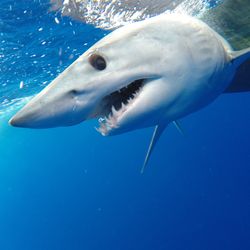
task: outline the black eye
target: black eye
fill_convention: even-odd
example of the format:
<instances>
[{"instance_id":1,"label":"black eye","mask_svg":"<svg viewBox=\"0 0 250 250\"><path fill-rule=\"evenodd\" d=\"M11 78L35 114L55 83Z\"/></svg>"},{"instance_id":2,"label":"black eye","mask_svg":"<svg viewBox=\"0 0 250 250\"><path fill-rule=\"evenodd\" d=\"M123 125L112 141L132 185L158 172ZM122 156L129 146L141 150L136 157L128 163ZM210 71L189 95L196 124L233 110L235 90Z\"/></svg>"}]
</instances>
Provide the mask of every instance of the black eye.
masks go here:
<instances>
[{"instance_id":1,"label":"black eye","mask_svg":"<svg viewBox=\"0 0 250 250\"><path fill-rule=\"evenodd\" d=\"M100 71L105 69L106 67L106 62L104 58L100 55L96 54L92 54L89 58L89 62L95 69L100 70Z\"/></svg>"}]
</instances>

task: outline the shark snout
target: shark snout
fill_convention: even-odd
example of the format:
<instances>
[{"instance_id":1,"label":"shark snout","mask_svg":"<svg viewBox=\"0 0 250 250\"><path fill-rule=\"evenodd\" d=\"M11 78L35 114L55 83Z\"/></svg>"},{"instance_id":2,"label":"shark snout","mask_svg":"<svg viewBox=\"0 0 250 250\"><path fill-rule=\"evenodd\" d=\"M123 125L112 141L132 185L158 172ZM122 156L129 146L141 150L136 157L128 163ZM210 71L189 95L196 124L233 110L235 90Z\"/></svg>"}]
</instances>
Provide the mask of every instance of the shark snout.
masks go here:
<instances>
[{"instance_id":1,"label":"shark snout","mask_svg":"<svg viewBox=\"0 0 250 250\"><path fill-rule=\"evenodd\" d=\"M35 114L34 112L30 112L21 110L9 120L9 124L15 127L31 127L33 125L34 127L34 123L32 121L36 120L35 119Z\"/></svg>"},{"instance_id":2,"label":"shark snout","mask_svg":"<svg viewBox=\"0 0 250 250\"><path fill-rule=\"evenodd\" d=\"M55 126L54 121L55 118L59 119L60 117L56 112L55 114L54 110L53 106L49 108L49 105L43 104L39 102L31 102L33 103L29 103L25 106L16 114L10 119L9 124L16 127L35 128L48 128L53 127Z\"/></svg>"},{"instance_id":3,"label":"shark snout","mask_svg":"<svg viewBox=\"0 0 250 250\"><path fill-rule=\"evenodd\" d=\"M35 97L10 119L9 124L16 127L33 128L50 128L62 126L70 126L79 123L80 118L82 122L85 118L83 113L79 118L79 107L75 99L70 97L69 95L65 95L57 98L54 96L45 96L47 94Z\"/></svg>"}]
</instances>

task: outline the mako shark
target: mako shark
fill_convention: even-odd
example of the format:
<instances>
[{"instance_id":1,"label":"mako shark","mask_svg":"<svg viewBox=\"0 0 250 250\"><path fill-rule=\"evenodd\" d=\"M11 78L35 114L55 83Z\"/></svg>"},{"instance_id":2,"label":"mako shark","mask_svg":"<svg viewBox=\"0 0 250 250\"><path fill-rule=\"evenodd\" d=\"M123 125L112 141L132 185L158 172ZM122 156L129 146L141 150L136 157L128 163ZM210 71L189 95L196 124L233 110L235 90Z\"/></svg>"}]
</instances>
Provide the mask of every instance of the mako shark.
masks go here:
<instances>
[{"instance_id":1,"label":"mako shark","mask_svg":"<svg viewBox=\"0 0 250 250\"><path fill-rule=\"evenodd\" d=\"M250 91L249 73L250 69L250 48L239 51L233 51L225 39L203 22L190 16L175 14L164 14L139 22L129 24L114 31L102 39L89 49L27 104L10 120L10 124L17 127L34 128L48 128L62 126L71 126L93 118L99 119L99 126L98 130L103 136L119 134L142 128L155 126L155 128L144 164L145 167L154 146L167 125L173 121L179 130L180 128L177 121L182 118L204 107L213 101L222 93L228 93Z\"/></svg>"}]
</instances>

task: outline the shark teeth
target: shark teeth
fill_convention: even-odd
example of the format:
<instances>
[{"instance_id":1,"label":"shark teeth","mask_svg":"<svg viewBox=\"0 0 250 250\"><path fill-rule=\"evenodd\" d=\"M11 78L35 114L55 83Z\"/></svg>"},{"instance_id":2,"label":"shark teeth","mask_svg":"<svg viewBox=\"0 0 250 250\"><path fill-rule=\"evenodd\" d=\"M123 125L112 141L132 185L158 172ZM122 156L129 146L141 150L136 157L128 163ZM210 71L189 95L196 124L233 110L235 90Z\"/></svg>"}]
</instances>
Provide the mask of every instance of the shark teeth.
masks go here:
<instances>
[{"instance_id":1,"label":"shark teeth","mask_svg":"<svg viewBox=\"0 0 250 250\"><path fill-rule=\"evenodd\" d=\"M105 116L106 117L101 117L98 119L99 125L99 127L95 129L104 136L107 136L110 132L112 130L116 128L118 128L118 124L119 120L121 117L128 109L134 102L136 98L139 94L141 90L141 88L140 87L137 91L132 94L126 101L126 103L122 102L121 103L120 108L117 110L113 104L112 106L109 115Z\"/></svg>"}]
</instances>

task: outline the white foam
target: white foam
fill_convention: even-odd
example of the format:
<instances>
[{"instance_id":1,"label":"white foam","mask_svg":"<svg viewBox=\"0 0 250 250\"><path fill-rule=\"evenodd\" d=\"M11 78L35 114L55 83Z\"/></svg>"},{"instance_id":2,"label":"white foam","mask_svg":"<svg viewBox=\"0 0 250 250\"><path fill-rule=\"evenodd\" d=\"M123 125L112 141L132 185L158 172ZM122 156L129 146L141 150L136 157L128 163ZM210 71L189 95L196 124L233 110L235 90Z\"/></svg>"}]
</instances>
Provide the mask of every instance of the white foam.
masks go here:
<instances>
[{"instance_id":1,"label":"white foam","mask_svg":"<svg viewBox=\"0 0 250 250\"><path fill-rule=\"evenodd\" d=\"M12 100L4 99L0 104L0 119L6 117L7 117L13 114L18 109L25 105L33 96L29 96L27 97L20 98L10 99Z\"/></svg>"},{"instance_id":2,"label":"white foam","mask_svg":"<svg viewBox=\"0 0 250 250\"><path fill-rule=\"evenodd\" d=\"M51 10L60 10L62 14L82 21L103 29L113 29L135 21L143 20L156 15L171 11L193 15L201 15L208 7L207 1L203 0L178 0L174 1L170 0L136 0L138 1L130 0L82 0L51 0L52 7Z\"/></svg>"}]
</instances>

